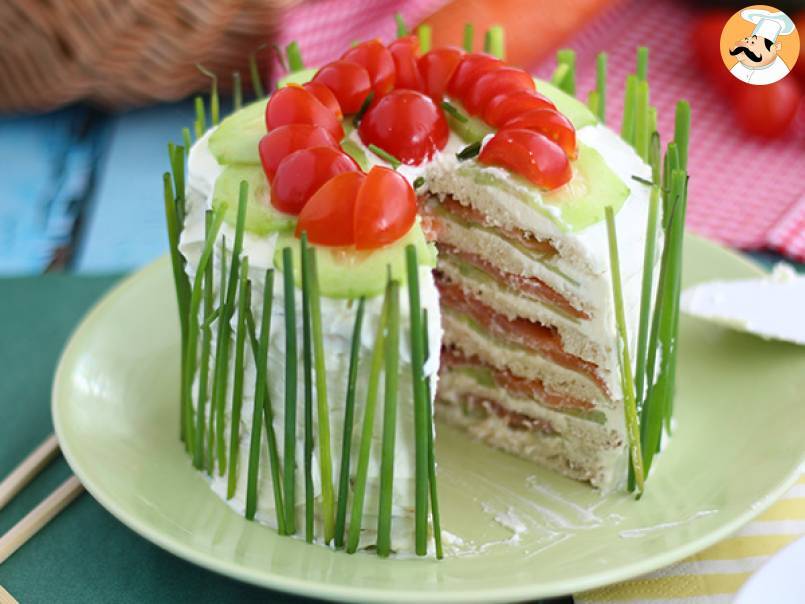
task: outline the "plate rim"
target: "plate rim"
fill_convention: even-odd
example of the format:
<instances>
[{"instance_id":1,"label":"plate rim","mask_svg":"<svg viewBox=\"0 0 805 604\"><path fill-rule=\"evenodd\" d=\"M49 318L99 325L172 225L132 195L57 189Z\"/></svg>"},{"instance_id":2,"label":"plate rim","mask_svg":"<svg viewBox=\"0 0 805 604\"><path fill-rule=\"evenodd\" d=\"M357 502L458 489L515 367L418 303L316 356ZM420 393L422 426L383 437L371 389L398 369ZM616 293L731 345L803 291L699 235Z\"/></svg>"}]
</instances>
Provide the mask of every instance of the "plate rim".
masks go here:
<instances>
[{"instance_id":1,"label":"plate rim","mask_svg":"<svg viewBox=\"0 0 805 604\"><path fill-rule=\"evenodd\" d=\"M333 601L376 600L406 602L510 602L574 594L625 581L667 566L707 548L730 535L767 509L795 483L805 462L805 450L801 451L799 462L794 465L791 473L742 514L703 536L659 554L613 569L584 576L565 586L560 583L543 583L501 588L443 591L392 591L375 587L345 586L293 578L266 570L256 571L200 551L179 541L163 536L160 531L123 510L112 496L94 484L77 461L68 439L64 439L64 419L61 413L58 394L65 381L66 361L74 352L79 334L110 304L123 295L137 282L167 263L169 257L165 254L118 282L89 309L72 331L59 357L51 388L51 413L55 430L63 456L88 493L120 522L141 536L170 553L212 571L261 587L298 595ZM685 238L727 254L757 275L767 274L760 264L742 254L686 230ZM438 563L429 560L422 563Z\"/></svg>"}]
</instances>

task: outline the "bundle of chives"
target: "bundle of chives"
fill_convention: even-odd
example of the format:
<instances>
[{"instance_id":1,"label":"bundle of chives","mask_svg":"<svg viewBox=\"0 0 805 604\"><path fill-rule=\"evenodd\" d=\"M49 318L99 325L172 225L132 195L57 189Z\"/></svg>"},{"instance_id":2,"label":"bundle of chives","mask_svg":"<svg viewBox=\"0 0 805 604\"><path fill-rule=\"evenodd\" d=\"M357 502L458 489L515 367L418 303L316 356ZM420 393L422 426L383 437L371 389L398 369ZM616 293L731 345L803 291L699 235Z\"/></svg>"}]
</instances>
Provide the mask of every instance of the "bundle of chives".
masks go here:
<instances>
[{"instance_id":1,"label":"bundle of chives","mask_svg":"<svg viewBox=\"0 0 805 604\"><path fill-rule=\"evenodd\" d=\"M415 247L409 244L406 248L406 258L410 317L410 338L415 430L415 550L418 555L425 555L427 551L428 476L428 443L427 439L428 423L432 421L427 415L426 389L424 375L424 350L421 305L419 288L417 255Z\"/></svg>"},{"instance_id":2,"label":"bundle of chives","mask_svg":"<svg viewBox=\"0 0 805 604\"><path fill-rule=\"evenodd\" d=\"M398 374L399 356L399 322L400 318L399 305L399 282L391 279L389 270L389 279L386 290L386 298L388 303L385 342L385 372L384 400L379 502L378 509L377 552L380 557L388 557L391 549L391 524L397 413Z\"/></svg>"},{"instance_id":3,"label":"bundle of chives","mask_svg":"<svg viewBox=\"0 0 805 604\"><path fill-rule=\"evenodd\" d=\"M443 553L441 536L437 481L436 476L434 421L432 403L431 383L429 377L423 376L426 388L426 414L428 418L428 437L427 441L428 451L428 468L432 517L436 555L437 559L443 559ZM423 335L425 364L430 358L428 318L428 311L423 309Z\"/></svg>"},{"instance_id":4,"label":"bundle of chives","mask_svg":"<svg viewBox=\"0 0 805 604\"><path fill-rule=\"evenodd\" d=\"M240 275L240 255L242 250L248 194L248 185L247 181L241 181L239 191L238 212L236 221L235 236L231 253L230 267L228 271L226 293L219 318L217 337L213 390L213 398L216 415L216 444L219 473L222 477L226 469L226 447L224 422L225 410L225 404L229 367L229 344L231 328L230 321L234 313L236 296ZM223 255L221 262L226 262Z\"/></svg>"},{"instance_id":5,"label":"bundle of chives","mask_svg":"<svg viewBox=\"0 0 805 604\"><path fill-rule=\"evenodd\" d=\"M197 342L199 330L199 322L198 318L202 295L202 286L207 264L210 260L214 243L223 220L227 204L223 204L213 212L210 227L207 232L203 249L198 264L191 291L188 315L188 341L183 374L185 398L183 402L185 410L184 414L186 443L189 451L195 451L195 446L192 400L192 383L196 368L197 352Z\"/></svg>"},{"instance_id":6,"label":"bundle of chives","mask_svg":"<svg viewBox=\"0 0 805 604\"><path fill-rule=\"evenodd\" d=\"M196 64L197 69L203 74L211 79L210 102L210 112L211 124L214 126L218 126L220 119L220 101L218 91L218 80L216 75L212 72L208 70L200 64Z\"/></svg>"},{"instance_id":7,"label":"bundle of chives","mask_svg":"<svg viewBox=\"0 0 805 604\"><path fill-rule=\"evenodd\" d=\"M472 23L465 24L463 39L463 47L465 51L469 53L473 51L474 39L474 27Z\"/></svg>"},{"instance_id":8,"label":"bundle of chives","mask_svg":"<svg viewBox=\"0 0 805 604\"><path fill-rule=\"evenodd\" d=\"M313 430L312 421L313 413L312 352L310 298L310 277L308 255L307 237L306 233L302 233L300 242L301 254L302 304L303 326L303 371L304 393L304 465L305 487L305 538L310 544L313 540L314 524L314 491L312 468L313 444Z\"/></svg>"},{"instance_id":9,"label":"bundle of chives","mask_svg":"<svg viewBox=\"0 0 805 604\"><path fill-rule=\"evenodd\" d=\"M422 24L417 29L417 34L419 42L419 52L422 54L427 53L431 49L432 41L432 29L430 25L426 24Z\"/></svg>"},{"instance_id":10,"label":"bundle of chives","mask_svg":"<svg viewBox=\"0 0 805 604\"><path fill-rule=\"evenodd\" d=\"M245 513L246 519L253 519L257 508L257 486L260 458L260 451L261 429L267 401L267 377L268 351L271 323L273 296L273 270L269 269L265 274L262 308L261 323L258 351L255 360L257 371L251 435L247 481L247 491Z\"/></svg>"},{"instance_id":11,"label":"bundle of chives","mask_svg":"<svg viewBox=\"0 0 805 604\"><path fill-rule=\"evenodd\" d=\"M353 432L357 377L359 365L360 338L365 307L365 297L361 297L357 308L351 342L350 356L345 404L341 459L337 505L335 533L335 544L337 548L343 547L345 542L345 530L350 471L351 451Z\"/></svg>"},{"instance_id":12,"label":"bundle of chives","mask_svg":"<svg viewBox=\"0 0 805 604\"><path fill-rule=\"evenodd\" d=\"M396 34L397 38L405 37L408 33L408 29L404 20L401 14L398 12L394 15L396 26Z\"/></svg>"},{"instance_id":13,"label":"bundle of chives","mask_svg":"<svg viewBox=\"0 0 805 604\"><path fill-rule=\"evenodd\" d=\"M498 25L492 27L485 33L485 39L484 50L489 54L502 60L505 56L505 50L504 31L502 27Z\"/></svg>"},{"instance_id":14,"label":"bundle of chives","mask_svg":"<svg viewBox=\"0 0 805 604\"><path fill-rule=\"evenodd\" d=\"M285 247L282 253L283 286L286 340L285 345L285 414L284 437L284 467L283 474L285 501L285 522L286 534L292 534L296 533L295 510L295 477L296 461L295 457L297 402L297 352L295 306L295 293L293 273L293 260L291 248Z\"/></svg>"},{"instance_id":15,"label":"bundle of chives","mask_svg":"<svg viewBox=\"0 0 805 604\"><path fill-rule=\"evenodd\" d=\"M640 430L636 407L635 395L631 364L628 348L628 337L626 325L617 240L613 209L608 205L605 209L609 247L610 264L618 341L617 345L620 352L619 360L624 403L624 409L631 462L636 484L639 490L638 497L642 494L644 487L644 475L641 451Z\"/></svg>"},{"instance_id":16,"label":"bundle of chives","mask_svg":"<svg viewBox=\"0 0 805 604\"><path fill-rule=\"evenodd\" d=\"M320 473L322 496L322 510L324 529L324 543L330 543L334 537L335 527L335 507L333 487L329 409L327 393L325 354L323 340L320 298L315 249L309 249L307 260L309 264L307 271L310 277L308 281L310 299L311 321L314 351L316 383Z\"/></svg>"},{"instance_id":17,"label":"bundle of chives","mask_svg":"<svg viewBox=\"0 0 805 604\"><path fill-rule=\"evenodd\" d=\"M379 320L370 365L370 370L367 387L367 393L353 495L352 502L346 549L347 553L354 553L358 547L363 514L363 509L369 462L371 451L380 376L382 370L384 354L384 331L386 327L389 301L387 289Z\"/></svg>"},{"instance_id":18,"label":"bundle of chives","mask_svg":"<svg viewBox=\"0 0 805 604\"><path fill-rule=\"evenodd\" d=\"M201 469L204 464L206 405L208 394L208 378L210 361L211 331L209 323L213 310L213 261L208 261L204 279L202 339L197 397L197 411L196 438L193 463L196 468ZM206 216L205 228L208 234L211 226L211 216L208 212Z\"/></svg>"},{"instance_id":19,"label":"bundle of chives","mask_svg":"<svg viewBox=\"0 0 805 604\"><path fill-rule=\"evenodd\" d=\"M243 100L243 96L241 75L239 71L234 71L232 74L233 100L233 107L234 111L238 111L242 106Z\"/></svg>"},{"instance_id":20,"label":"bundle of chives","mask_svg":"<svg viewBox=\"0 0 805 604\"><path fill-rule=\"evenodd\" d=\"M571 49L562 49L557 52L557 66L552 76L551 81L553 84L571 96L575 96L576 92L575 60L576 58L575 52Z\"/></svg>"},{"instance_id":21,"label":"bundle of chives","mask_svg":"<svg viewBox=\"0 0 805 604\"><path fill-rule=\"evenodd\" d=\"M218 330L219 338L221 331L222 316L225 306L225 302L227 275L225 258L226 248L226 237L222 235L220 250L219 300L217 310ZM210 400L207 451L207 469L209 476L214 472L215 460L215 389L213 384ZM213 367L213 377L215 377L217 370L217 357L216 362Z\"/></svg>"},{"instance_id":22,"label":"bundle of chives","mask_svg":"<svg viewBox=\"0 0 805 604\"><path fill-rule=\"evenodd\" d=\"M206 112L204 102L202 96L197 96L195 99L195 109L196 117L194 123L195 134L196 140L201 139L207 127L206 120Z\"/></svg>"},{"instance_id":23,"label":"bundle of chives","mask_svg":"<svg viewBox=\"0 0 805 604\"><path fill-rule=\"evenodd\" d=\"M248 278L248 257L243 257L240 268L238 315L236 334L233 387L230 414L230 431L227 492L228 500L234 496L237 483L237 467L240 438L240 422L243 399L243 375L246 335L246 320L247 312L251 305L251 295L250 282Z\"/></svg>"},{"instance_id":24,"label":"bundle of chives","mask_svg":"<svg viewBox=\"0 0 805 604\"><path fill-rule=\"evenodd\" d=\"M260 44L249 56L249 66L251 83L256 98L263 98L265 95L265 91L260 74L257 57L257 53L265 46Z\"/></svg>"}]
</instances>

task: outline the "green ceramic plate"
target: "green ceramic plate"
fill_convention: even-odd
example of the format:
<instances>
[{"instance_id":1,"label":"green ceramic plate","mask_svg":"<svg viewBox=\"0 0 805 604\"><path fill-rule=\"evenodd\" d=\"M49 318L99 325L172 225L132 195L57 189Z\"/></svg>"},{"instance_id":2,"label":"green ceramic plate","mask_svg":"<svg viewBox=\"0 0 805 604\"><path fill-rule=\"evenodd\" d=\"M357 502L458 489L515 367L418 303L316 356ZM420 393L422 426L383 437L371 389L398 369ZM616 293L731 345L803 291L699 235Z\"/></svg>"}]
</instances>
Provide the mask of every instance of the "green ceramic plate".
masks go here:
<instances>
[{"instance_id":1,"label":"green ceramic plate","mask_svg":"<svg viewBox=\"0 0 805 604\"><path fill-rule=\"evenodd\" d=\"M126 525L167 550L210 569L257 584L306 595L345 600L391 599L402 601L508 601L571 593L622 580L665 566L720 540L763 510L792 483L803 456L805 352L790 345L766 342L687 318L682 321L675 437L657 462L645 497L638 502L622 494L603 497L590 489L468 440L447 428L440 428L438 440L443 527L455 537L446 560L416 559L381 560L371 554L348 555L276 535L271 529L243 520L218 499L191 466L178 441L178 331L169 265L164 258L125 281L95 307L76 331L63 354L53 387L53 417L65 457L91 494ZM747 277L759 270L738 256L697 238L687 237L685 276L687 285L708 278Z\"/></svg>"}]
</instances>

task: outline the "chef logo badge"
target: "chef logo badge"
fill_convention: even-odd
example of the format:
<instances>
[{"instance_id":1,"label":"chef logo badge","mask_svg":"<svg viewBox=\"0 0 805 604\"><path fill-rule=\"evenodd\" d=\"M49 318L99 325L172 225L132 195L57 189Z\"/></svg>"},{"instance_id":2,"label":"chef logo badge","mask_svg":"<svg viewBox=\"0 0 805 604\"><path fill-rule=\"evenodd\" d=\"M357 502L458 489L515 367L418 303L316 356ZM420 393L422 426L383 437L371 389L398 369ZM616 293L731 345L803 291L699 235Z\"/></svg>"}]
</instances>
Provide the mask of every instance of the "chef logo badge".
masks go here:
<instances>
[{"instance_id":1,"label":"chef logo badge","mask_svg":"<svg viewBox=\"0 0 805 604\"><path fill-rule=\"evenodd\" d=\"M787 75L794 66L799 54L799 36L793 22L786 14L771 6L754 5L737 12L727 22L722 31L720 45L722 58L727 68L734 77L745 83L753 85L766 85L779 81Z\"/></svg>"}]
</instances>

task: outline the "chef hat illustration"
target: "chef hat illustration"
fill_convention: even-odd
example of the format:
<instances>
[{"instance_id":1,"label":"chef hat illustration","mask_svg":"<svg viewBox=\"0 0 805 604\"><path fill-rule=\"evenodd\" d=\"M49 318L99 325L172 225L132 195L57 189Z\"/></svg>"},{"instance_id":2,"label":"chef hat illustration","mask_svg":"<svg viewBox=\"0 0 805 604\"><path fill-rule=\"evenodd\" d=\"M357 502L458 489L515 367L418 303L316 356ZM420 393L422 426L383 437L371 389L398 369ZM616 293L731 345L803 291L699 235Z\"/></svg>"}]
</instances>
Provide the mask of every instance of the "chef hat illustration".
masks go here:
<instances>
[{"instance_id":1,"label":"chef hat illustration","mask_svg":"<svg viewBox=\"0 0 805 604\"><path fill-rule=\"evenodd\" d=\"M772 12L762 9L746 9L741 12L742 18L756 25L751 35L762 37L774 42L778 35L788 35L792 33L794 29L794 24L790 18L782 12Z\"/></svg>"}]
</instances>

